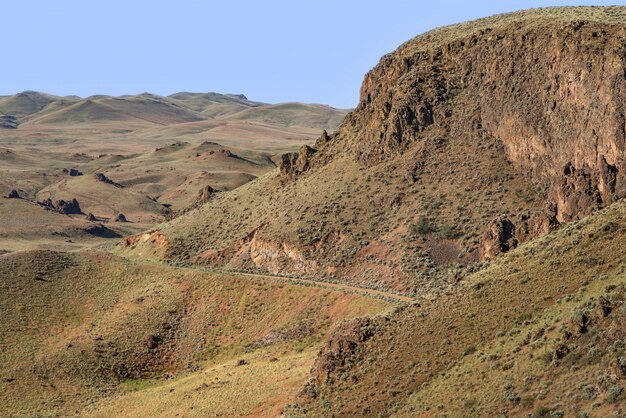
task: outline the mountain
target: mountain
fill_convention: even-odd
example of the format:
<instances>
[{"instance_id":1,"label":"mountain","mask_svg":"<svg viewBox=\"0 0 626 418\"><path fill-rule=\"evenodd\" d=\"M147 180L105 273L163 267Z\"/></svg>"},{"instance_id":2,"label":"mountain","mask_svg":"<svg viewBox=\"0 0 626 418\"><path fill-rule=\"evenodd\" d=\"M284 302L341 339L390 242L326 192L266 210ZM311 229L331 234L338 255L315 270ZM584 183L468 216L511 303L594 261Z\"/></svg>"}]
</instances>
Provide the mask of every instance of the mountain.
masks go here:
<instances>
[{"instance_id":1,"label":"mountain","mask_svg":"<svg viewBox=\"0 0 626 418\"><path fill-rule=\"evenodd\" d=\"M626 7L567 7L530 10L449 26L417 36L386 56L364 78L358 107L346 115L336 132L329 125L341 111L315 105L249 103L245 97L182 93L165 98L148 95L86 98L97 106L117 106L107 123L93 123L92 110L64 112L84 99L66 98L49 113L45 109L21 119L19 127L2 131L0 225L0 415L193 416L553 417L624 416L626 393L626 303L626 77ZM131 222L78 216L78 204L109 217L124 209ZM220 115L180 123L177 108L194 117L215 111ZM148 121L130 117L139 106L150 116ZM37 123L59 113L59 122ZM318 132L316 142L306 140L310 132Z\"/></svg>"},{"instance_id":2,"label":"mountain","mask_svg":"<svg viewBox=\"0 0 626 418\"><path fill-rule=\"evenodd\" d=\"M580 219L626 195L624 152L624 110L623 8L542 9L495 17L433 31L413 39L385 57L365 76L358 107L346 117L337 133L321 136L313 147L304 145L298 153L283 156L281 169L222 196L195 211L158 228L170 243L164 258L184 263L314 276L382 289L387 289L419 295L455 283L461 276L480 267L484 261L572 220Z\"/></svg>"}]
</instances>

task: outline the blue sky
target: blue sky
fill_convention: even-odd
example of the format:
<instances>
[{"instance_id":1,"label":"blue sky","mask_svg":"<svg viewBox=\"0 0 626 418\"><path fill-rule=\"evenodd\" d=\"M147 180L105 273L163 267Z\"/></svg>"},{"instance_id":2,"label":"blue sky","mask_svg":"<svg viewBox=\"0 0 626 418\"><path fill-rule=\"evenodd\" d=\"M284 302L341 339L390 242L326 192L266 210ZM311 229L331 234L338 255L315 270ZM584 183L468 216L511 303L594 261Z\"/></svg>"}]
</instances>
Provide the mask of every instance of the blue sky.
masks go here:
<instances>
[{"instance_id":1,"label":"blue sky","mask_svg":"<svg viewBox=\"0 0 626 418\"><path fill-rule=\"evenodd\" d=\"M403 42L434 27L519 9L555 5L596 5L625 4L617 1L427 1L327 1L249 1L233 0L211 1L175 0L44 1L20 0L4 6L0 34L3 43L0 96L26 90L37 90L61 95L132 94L146 91L165 95L180 91L209 91L246 94L250 99L271 102L294 101L324 103L343 108L356 106L362 77L386 53L390 52Z\"/></svg>"}]
</instances>

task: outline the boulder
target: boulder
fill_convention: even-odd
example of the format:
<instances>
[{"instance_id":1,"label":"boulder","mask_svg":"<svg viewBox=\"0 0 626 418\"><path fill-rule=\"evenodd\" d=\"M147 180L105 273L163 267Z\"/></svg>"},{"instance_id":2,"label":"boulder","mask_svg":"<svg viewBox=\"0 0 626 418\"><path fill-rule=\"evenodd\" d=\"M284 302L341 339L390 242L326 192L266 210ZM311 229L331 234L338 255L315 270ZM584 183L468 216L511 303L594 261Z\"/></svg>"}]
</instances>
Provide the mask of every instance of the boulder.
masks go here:
<instances>
[{"instance_id":1,"label":"boulder","mask_svg":"<svg viewBox=\"0 0 626 418\"><path fill-rule=\"evenodd\" d=\"M480 250L480 259L490 259L495 257L499 254L516 247L518 243L516 236L516 228L512 221L505 215L500 215L492 221L483 235Z\"/></svg>"},{"instance_id":2,"label":"boulder","mask_svg":"<svg viewBox=\"0 0 626 418\"><path fill-rule=\"evenodd\" d=\"M10 199L19 199L21 198L17 190L13 189L5 196L5 198Z\"/></svg>"},{"instance_id":3,"label":"boulder","mask_svg":"<svg viewBox=\"0 0 626 418\"><path fill-rule=\"evenodd\" d=\"M117 222L128 222L127 218L126 217L123 213L119 213L115 216L114 221Z\"/></svg>"}]
</instances>

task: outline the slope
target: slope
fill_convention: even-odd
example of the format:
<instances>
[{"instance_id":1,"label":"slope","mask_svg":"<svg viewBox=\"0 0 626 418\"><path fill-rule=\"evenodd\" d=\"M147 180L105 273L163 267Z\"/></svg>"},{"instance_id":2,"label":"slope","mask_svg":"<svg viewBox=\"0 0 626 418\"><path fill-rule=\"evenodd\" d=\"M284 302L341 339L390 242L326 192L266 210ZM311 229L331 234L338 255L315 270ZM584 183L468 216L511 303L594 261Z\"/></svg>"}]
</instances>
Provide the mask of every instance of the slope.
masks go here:
<instances>
[{"instance_id":1,"label":"slope","mask_svg":"<svg viewBox=\"0 0 626 418\"><path fill-rule=\"evenodd\" d=\"M302 126L322 130L326 128L339 125L347 112L324 105L296 103L282 103L255 107L234 114L221 116L229 120L256 121L284 126Z\"/></svg>"},{"instance_id":2,"label":"slope","mask_svg":"<svg viewBox=\"0 0 626 418\"><path fill-rule=\"evenodd\" d=\"M598 213L529 242L499 258L485 269L464 279L460 284L382 318L357 320L343 327L328 340L313 369L312 379L305 387L297 404L289 408L287 416L418 416L529 416L573 416L581 411L598 417L624 413L620 401L626 380L623 367L623 327L618 325L624 316L624 293L626 289L626 201L621 201Z\"/></svg>"},{"instance_id":3,"label":"slope","mask_svg":"<svg viewBox=\"0 0 626 418\"><path fill-rule=\"evenodd\" d=\"M211 118L221 117L250 108L264 105L264 103L252 101L248 100L244 95L209 93L199 93L181 92L167 96L181 102L186 106Z\"/></svg>"},{"instance_id":4,"label":"slope","mask_svg":"<svg viewBox=\"0 0 626 418\"><path fill-rule=\"evenodd\" d=\"M97 251L66 253L47 251L31 251L0 256L0 397L0 414L4 416L27 415L85 415L89 412L102 416L123 415L145 416L146 412L187 414L210 409L236 415L246 414L255 409L267 413L278 411L297 391L302 384L324 336L344 319L384 311L391 306L388 302L329 289L240 277L131 261ZM231 393L222 402L206 394L216 389L221 393Z\"/></svg>"}]
</instances>

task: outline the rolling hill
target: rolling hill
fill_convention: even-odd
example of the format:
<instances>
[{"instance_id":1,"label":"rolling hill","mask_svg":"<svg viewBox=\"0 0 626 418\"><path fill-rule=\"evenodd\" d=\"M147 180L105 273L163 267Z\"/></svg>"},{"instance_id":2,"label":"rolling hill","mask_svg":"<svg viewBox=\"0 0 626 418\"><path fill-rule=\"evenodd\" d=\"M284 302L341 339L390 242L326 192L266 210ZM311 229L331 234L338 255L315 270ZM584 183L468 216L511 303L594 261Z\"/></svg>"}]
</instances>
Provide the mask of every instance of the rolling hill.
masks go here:
<instances>
[{"instance_id":1,"label":"rolling hill","mask_svg":"<svg viewBox=\"0 0 626 418\"><path fill-rule=\"evenodd\" d=\"M180 93L165 97L149 95L60 99L29 115L23 106L19 125L0 134L0 190L8 192L0 204L0 360L0 415L166 416L405 417L557 417L624 416L626 412L626 155L626 6L546 8L517 12L444 27L415 37L384 57L364 78L358 106L338 122L344 112L320 105L256 103L240 95ZM84 208L106 218L123 210L132 222L87 221L81 213L60 214L76 195ZM109 232L96 235L88 228L99 224ZM50 206L34 203L50 197Z\"/></svg>"},{"instance_id":2,"label":"rolling hill","mask_svg":"<svg viewBox=\"0 0 626 418\"><path fill-rule=\"evenodd\" d=\"M16 240L20 233L14 227L0 239L0 251L30 248L75 248L82 243L88 246L123 235L138 233L210 198L214 194L236 188L272 170L279 155L311 141L321 130L319 123L311 125L311 114L318 112L318 105L303 105L285 120L279 107L248 100L242 95L210 93L178 93L167 98L147 93L117 97L97 95L86 98L59 97L33 91L0 98L0 125L6 129L0 129L0 192L4 196L14 190L23 200L1 203L0 218L10 224L14 207L29 204L27 213L35 218L34 226L51 220L53 227L73 222L83 226L66 231L57 228L52 235L43 228L27 228L19 221L25 239ZM37 202L77 199L83 212L59 217L45 212ZM225 120L227 116L258 107L269 107L262 117L248 116L241 120ZM326 130L336 129L343 111L327 108ZM95 238L79 231L97 228L103 222L108 232ZM123 223L112 222L121 212L129 222ZM103 175L112 182L97 180L95 175ZM95 220L85 223L85 218L90 212ZM265 120L273 114L278 113L274 120ZM42 232L39 241L35 237L38 230Z\"/></svg>"}]
</instances>

